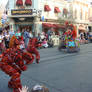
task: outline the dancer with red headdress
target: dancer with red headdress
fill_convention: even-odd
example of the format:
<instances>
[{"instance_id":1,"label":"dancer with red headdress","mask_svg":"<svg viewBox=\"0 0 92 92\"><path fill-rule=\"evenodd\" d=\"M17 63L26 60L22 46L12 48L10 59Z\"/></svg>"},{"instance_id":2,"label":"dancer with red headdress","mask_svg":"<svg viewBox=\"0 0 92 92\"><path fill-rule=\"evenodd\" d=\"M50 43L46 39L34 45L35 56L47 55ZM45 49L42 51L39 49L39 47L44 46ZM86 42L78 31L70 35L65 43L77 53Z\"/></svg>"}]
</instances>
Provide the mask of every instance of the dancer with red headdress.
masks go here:
<instances>
[{"instance_id":1,"label":"dancer with red headdress","mask_svg":"<svg viewBox=\"0 0 92 92\"><path fill-rule=\"evenodd\" d=\"M36 63L39 63L40 57L40 55L37 49L37 47L39 47L38 41L37 38L31 38L29 41L28 45L26 50L30 53L37 55L36 56Z\"/></svg>"},{"instance_id":2,"label":"dancer with red headdress","mask_svg":"<svg viewBox=\"0 0 92 92\"><path fill-rule=\"evenodd\" d=\"M10 48L6 50L1 54L3 55L0 55L1 61L0 62L0 66L1 70L11 77L10 81L8 83L8 87L13 88L13 92L20 92L19 89L20 88L21 90L22 86L20 78L21 72L26 70L27 68L24 63L24 60L27 60L27 62L33 62L33 55L30 53L25 52L22 50L21 50L20 46L20 42L17 40L15 36L13 36L10 41L9 46Z\"/></svg>"}]
</instances>

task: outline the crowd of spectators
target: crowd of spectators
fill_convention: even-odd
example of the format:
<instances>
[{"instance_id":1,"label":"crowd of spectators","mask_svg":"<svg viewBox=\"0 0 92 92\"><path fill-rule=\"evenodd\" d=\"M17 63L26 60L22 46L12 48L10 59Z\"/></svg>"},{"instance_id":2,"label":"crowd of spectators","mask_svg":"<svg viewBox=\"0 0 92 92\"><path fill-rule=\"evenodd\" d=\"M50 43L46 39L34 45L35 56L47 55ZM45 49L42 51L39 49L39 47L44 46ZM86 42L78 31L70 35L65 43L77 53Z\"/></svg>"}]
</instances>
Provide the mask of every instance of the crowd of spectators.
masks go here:
<instances>
[{"instance_id":1,"label":"crowd of spectators","mask_svg":"<svg viewBox=\"0 0 92 92\"><path fill-rule=\"evenodd\" d=\"M30 38L33 38L35 36L33 35L31 30L27 28L23 28L21 31L20 29L16 31L8 29L6 29L0 30L0 46L3 48L0 48L1 50L0 51L2 51L6 49L4 48L9 48L9 42L12 36L15 35L18 40L20 41L21 45L19 45L25 48L27 48L28 43ZM53 32L51 31L47 33L44 32L40 33L39 33L37 37L38 41L41 45L41 48L44 48L53 47L53 42L51 38L51 35L53 35Z\"/></svg>"}]
</instances>

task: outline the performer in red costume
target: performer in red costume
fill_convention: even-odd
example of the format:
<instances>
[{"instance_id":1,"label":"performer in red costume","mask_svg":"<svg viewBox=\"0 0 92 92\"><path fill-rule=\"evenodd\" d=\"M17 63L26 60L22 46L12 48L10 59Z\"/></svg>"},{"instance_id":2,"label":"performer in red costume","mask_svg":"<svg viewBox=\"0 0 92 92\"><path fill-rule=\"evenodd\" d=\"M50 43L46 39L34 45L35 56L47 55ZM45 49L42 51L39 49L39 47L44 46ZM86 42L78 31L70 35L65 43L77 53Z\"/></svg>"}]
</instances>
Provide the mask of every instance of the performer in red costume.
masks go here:
<instances>
[{"instance_id":1,"label":"performer in red costume","mask_svg":"<svg viewBox=\"0 0 92 92\"><path fill-rule=\"evenodd\" d=\"M28 45L26 50L30 53L37 55L36 56L36 63L39 63L40 57L40 55L37 49L35 48L39 47L38 41L37 38L31 38L29 41Z\"/></svg>"},{"instance_id":2,"label":"performer in red costume","mask_svg":"<svg viewBox=\"0 0 92 92\"><path fill-rule=\"evenodd\" d=\"M75 26L72 24L70 24L70 25L72 29L72 38L75 40L77 36L77 31L76 26Z\"/></svg>"},{"instance_id":3,"label":"performer in red costume","mask_svg":"<svg viewBox=\"0 0 92 92\"><path fill-rule=\"evenodd\" d=\"M1 54L3 55L0 55L1 58L0 65L1 70L11 77L10 81L8 83L8 87L13 88L13 92L20 92L19 89L20 88L21 90L22 86L20 78L21 72L26 70L27 68L24 64L24 58L23 58L25 54L25 59L28 60L30 60L31 63L32 59L32 55L30 52L30 54L21 50L19 46L19 43L15 36L14 35L11 39L10 44L9 43L10 48L6 50ZM27 59L26 56L29 56Z\"/></svg>"}]
</instances>

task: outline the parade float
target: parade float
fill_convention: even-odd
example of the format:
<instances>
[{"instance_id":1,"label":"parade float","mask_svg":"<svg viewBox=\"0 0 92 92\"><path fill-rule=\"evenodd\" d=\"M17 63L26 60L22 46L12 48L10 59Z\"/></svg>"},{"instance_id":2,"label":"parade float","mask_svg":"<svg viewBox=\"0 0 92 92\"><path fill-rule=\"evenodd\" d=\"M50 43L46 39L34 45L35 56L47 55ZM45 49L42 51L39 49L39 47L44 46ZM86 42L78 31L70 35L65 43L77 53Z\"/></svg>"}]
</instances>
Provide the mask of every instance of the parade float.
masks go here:
<instances>
[{"instance_id":1,"label":"parade float","mask_svg":"<svg viewBox=\"0 0 92 92\"><path fill-rule=\"evenodd\" d=\"M60 51L64 51L69 53L78 52L80 51L80 47L79 40L77 38L77 34L76 27L72 24L68 24L68 22L66 26L65 24L65 31L62 36L60 42L58 49Z\"/></svg>"}]
</instances>

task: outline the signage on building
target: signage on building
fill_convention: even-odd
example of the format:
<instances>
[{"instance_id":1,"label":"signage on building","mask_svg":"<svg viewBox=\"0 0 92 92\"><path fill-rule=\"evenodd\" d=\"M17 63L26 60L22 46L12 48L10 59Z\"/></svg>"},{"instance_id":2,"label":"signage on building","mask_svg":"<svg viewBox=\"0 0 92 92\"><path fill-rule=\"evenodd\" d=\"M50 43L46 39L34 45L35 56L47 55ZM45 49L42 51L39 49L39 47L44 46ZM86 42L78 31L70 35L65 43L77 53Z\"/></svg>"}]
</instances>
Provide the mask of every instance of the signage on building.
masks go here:
<instances>
[{"instance_id":1,"label":"signage on building","mask_svg":"<svg viewBox=\"0 0 92 92\"><path fill-rule=\"evenodd\" d=\"M32 9L17 9L15 10L11 10L11 14L14 15L32 15Z\"/></svg>"}]
</instances>

